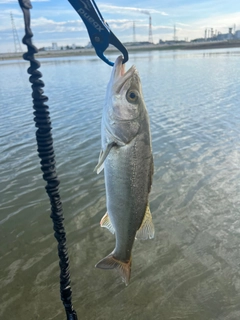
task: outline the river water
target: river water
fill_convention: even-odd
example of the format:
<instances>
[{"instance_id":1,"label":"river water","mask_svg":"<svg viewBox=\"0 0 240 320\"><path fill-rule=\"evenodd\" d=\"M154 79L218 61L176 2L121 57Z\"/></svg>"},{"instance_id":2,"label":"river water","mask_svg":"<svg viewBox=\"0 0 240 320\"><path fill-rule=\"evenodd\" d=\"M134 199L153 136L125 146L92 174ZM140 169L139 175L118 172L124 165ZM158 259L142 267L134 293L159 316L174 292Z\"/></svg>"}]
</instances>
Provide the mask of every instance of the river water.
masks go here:
<instances>
[{"instance_id":1,"label":"river water","mask_svg":"<svg viewBox=\"0 0 240 320\"><path fill-rule=\"evenodd\" d=\"M127 65L135 64L140 73L146 104L150 114L155 170L150 202L155 228L155 240L136 241L133 250L132 276L129 286L125 287L118 275L113 272L95 269L94 265L114 248L114 236L98 225L105 212L105 193L103 173L97 175L93 170L97 162L100 149L100 122L107 82L110 76L111 68L95 57L58 58L42 60L41 70L45 84L45 93L49 98L58 173L61 181L60 189L63 202L69 252L74 306L81 320L144 320L148 319L175 320L240 320L240 227L239 212L240 190L240 62L240 49L221 49L202 51L155 51L130 54L130 60ZM59 295L59 271L56 241L53 234L49 203L44 187L36 151L35 132L32 113L31 90L26 71L28 64L20 61L2 61L0 65L0 198L0 319L33 320L66 319Z\"/></svg>"}]
</instances>

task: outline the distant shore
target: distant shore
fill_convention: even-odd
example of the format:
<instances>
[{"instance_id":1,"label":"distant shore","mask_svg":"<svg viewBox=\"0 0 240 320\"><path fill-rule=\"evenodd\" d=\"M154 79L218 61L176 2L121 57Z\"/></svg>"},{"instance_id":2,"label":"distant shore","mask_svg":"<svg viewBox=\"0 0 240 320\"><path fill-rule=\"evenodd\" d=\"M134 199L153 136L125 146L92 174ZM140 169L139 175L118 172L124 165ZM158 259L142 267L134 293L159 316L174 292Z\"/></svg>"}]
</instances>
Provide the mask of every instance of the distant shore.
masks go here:
<instances>
[{"instance_id":1,"label":"distant shore","mask_svg":"<svg viewBox=\"0 0 240 320\"><path fill-rule=\"evenodd\" d=\"M240 47L240 39L238 40L216 41L209 42L211 41L203 42L194 42L196 43L191 42L172 44L143 45L136 45L138 46L131 45L126 47L129 52L138 51L164 50L188 50L211 49L234 48ZM45 51L41 51L37 53L36 57L40 58L59 57L77 56L90 55L96 55L94 48L84 48L82 49L60 50ZM0 53L0 60L7 60L18 59L22 57L22 53ZM106 51L106 53L116 52L118 50L114 47L109 47Z\"/></svg>"}]
</instances>

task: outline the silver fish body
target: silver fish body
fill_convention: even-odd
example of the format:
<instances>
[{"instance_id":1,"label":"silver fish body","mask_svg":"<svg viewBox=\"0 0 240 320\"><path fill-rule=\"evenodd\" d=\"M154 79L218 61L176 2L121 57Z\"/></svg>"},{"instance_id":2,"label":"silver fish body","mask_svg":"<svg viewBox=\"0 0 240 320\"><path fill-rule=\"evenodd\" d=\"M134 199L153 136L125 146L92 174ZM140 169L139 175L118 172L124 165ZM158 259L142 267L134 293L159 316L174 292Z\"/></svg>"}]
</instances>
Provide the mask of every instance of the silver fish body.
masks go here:
<instances>
[{"instance_id":1,"label":"silver fish body","mask_svg":"<svg viewBox=\"0 0 240 320\"><path fill-rule=\"evenodd\" d=\"M133 245L135 238L146 239L154 237L154 229L148 203L148 198L152 183L153 167L153 162L148 113L144 102L139 75L134 65L125 74L121 56L116 60L109 83L103 112L101 133L102 135L102 149L97 167L98 174L104 167L104 173L106 190L107 212L101 221L101 226L109 229L116 237L116 244L115 248L111 254L100 261L95 267L106 269L112 269L116 268L120 273L127 286L130 279L131 269L131 254Z\"/></svg>"}]
</instances>

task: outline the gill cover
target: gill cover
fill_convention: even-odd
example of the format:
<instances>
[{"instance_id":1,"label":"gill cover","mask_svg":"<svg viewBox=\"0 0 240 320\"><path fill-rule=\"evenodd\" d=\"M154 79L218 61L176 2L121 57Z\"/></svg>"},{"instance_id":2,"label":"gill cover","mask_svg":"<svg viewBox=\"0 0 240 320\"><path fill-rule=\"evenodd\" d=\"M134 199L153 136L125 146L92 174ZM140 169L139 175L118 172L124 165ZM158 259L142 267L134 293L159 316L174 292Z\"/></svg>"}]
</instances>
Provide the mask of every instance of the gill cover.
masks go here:
<instances>
[{"instance_id":1,"label":"gill cover","mask_svg":"<svg viewBox=\"0 0 240 320\"><path fill-rule=\"evenodd\" d=\"M138 133L140 126L142 109L145 107L143 100L140 79L138 73L134 65L126 72L123 64L122 63L122 57L119 55L115 63L108 86L103 117L103 123L109 134L112 138L109 135L109 142L115 141L118 145L118 142L125 144L129 143Z\"/></svg>"}]
</instances>

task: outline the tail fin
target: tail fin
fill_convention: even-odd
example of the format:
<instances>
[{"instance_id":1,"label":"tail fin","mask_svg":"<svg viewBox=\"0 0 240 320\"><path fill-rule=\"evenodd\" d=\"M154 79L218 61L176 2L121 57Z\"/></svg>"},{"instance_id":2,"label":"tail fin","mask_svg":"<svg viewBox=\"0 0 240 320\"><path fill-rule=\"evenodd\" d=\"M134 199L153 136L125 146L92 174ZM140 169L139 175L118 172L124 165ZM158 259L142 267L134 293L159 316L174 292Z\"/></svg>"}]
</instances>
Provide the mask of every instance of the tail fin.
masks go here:
<instances>
[{"instance_id":1,"label":"tail fin","mask_svg":"<svg viewBox=\"0 0 240 320\"><path fill-rule=\"evenodd\" d=\"M131 272L131 259L127 262L123 262L114 258L112 252L111 254L101 260L97 263L95 267L97 268L104 269L115 269L119 272L121 276L123 281L126 285L126 287L129 283Z\"/></svg>"}]
</instances>

